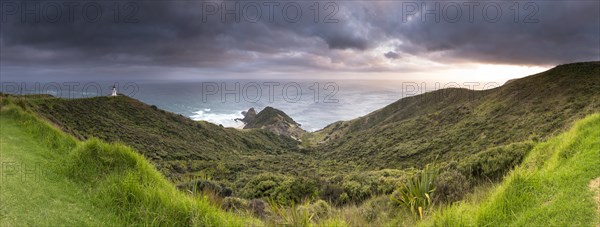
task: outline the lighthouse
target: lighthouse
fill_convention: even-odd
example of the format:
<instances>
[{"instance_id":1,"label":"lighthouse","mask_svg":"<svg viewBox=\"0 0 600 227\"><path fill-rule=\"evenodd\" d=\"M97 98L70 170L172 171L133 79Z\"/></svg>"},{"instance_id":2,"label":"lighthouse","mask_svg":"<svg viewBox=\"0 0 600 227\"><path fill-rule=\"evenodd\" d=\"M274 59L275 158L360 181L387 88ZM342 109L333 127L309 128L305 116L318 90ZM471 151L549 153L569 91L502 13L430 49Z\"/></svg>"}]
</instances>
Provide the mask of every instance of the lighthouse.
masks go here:
<instances>
[{"instance_id":1,"label":"lighthouse","mask_svg":"<svg viewBox=\"0 0 600 227\"><path fill-rule=\"evenodd\" d=\"M117 90L115 85L113 85L112 92L111 96L117 96Z\"/></svg>"}]
</instances>

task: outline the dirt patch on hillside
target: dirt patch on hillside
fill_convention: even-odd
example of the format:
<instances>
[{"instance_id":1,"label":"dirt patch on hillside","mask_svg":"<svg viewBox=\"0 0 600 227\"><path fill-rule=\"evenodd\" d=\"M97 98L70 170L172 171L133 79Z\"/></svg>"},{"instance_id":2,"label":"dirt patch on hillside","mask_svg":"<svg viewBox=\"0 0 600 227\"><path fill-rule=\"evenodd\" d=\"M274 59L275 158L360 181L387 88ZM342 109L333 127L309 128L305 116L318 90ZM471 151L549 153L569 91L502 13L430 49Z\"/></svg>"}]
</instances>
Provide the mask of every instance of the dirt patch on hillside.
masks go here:
<instances>
[{"instance_id":1,"label":"dirt patch on hillside","mask_svg":"<svg viewBox=\"0 0 600 227\"><path fill-rule=\"evenodd\" d=\"M596 203L596 209L598 217L600 217L600 177L599 177L595 179L591 181L590 181L589 185L590 189L594 192L594 199ZM599 223L595 226L600 227L600 221L599 222Z\"/></svg>"}]
</instances>

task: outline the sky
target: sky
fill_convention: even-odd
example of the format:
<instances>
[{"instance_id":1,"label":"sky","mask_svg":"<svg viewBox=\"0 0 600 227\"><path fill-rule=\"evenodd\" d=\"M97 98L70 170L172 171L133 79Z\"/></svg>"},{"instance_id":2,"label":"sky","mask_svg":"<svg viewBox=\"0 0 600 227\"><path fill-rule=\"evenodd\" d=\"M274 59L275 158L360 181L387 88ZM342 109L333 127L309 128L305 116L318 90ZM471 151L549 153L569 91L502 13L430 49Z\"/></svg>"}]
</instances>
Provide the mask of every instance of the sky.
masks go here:
<instances>
[{"instance_id":1,"label":"sky","mask_svg":"<svg viewBox=\"0 0 600 227\"><path fill-rule=\"evenodd\" d=\"M251 1L152 0L136 1L19 1L3 0L0 4L0 80L13 80L171 80L246 79L318 79L407 80L414 79L447 81L452 80L502 81L543 71L559 64L574 62L600 60L600 0L493 1L345 1Z\"/></svg>"}]
</instances>

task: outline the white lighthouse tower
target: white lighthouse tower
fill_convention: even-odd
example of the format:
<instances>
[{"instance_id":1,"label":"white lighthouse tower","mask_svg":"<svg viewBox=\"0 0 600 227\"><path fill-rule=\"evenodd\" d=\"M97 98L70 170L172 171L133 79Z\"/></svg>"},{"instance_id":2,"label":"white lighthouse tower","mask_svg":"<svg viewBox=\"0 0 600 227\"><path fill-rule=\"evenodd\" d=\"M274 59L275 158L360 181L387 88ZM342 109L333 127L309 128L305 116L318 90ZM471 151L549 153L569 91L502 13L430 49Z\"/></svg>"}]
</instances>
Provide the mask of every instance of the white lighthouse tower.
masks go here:
<instances>
[{"instance_id":1,"label":"white lighthouse tower","mask_svg":"<svg viewBox=\"0 0 600 227\"><path fill-rule=\"evenodd\" d=\"M111 96L117 96L117 90L115 85L113 85L112 92Z\"/></svg>"}]
</instances>

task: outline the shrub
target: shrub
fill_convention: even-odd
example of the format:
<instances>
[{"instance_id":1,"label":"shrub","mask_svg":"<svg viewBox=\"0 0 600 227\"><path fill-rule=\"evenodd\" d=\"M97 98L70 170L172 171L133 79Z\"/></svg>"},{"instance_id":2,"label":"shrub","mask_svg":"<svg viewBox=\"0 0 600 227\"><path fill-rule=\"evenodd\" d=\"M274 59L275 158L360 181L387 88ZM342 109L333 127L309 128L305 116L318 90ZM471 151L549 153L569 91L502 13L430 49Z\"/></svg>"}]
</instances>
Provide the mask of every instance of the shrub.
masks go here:
<instances>
[{"instance_id":1,"label":"shrub","mask_svg":"<svg viewBox=\"0 0 600 227\"><path fill-rule=\"evenodd\" d=\"M533 145L532 141L525 141L527 142L513 143L508 145L491 148L468 158L458 166L462 172L475 178L475 179L486 180L492 180L496 181L501 179L508 171L520 163L528 152L532 149Z\"/></svg>"},{"instance_id":2,"label":"shrub","mask_svg":"<svg viewBox=\"0 0 600 227\"><path fill-rule=\"evenodd\" d=\"M377 218L379 214L380 213L371 206L371 204L368 204L364 206L366 207L361 207L361 213L366 221L370 223L374 222Z\"/></svg>"},{"instance_id":3,"label":"shrub","mask_svg":"<svg viewBox=\"0 0 600 227\"><path fill-rule=\"evenodd\" d=\"M338 203L344 204L350 201L350 198L346 192L343 192L340 196L338 200L340 202Z\"/></svg>"},{"instance_id":4,"label":"shrub","mask_svg":"<svg viewBox=\"0 0 600 227\"><path fill-rule=\"evenodd\" d=\"M185 173L187 172L187 168L185 164L185 163L180 162L176 162L172 164L171 167L174 171L181 174L181 173Z\"/></svg>"},{"instance_id":5,"label":"shrub","mask_svg":"<svg viewBox=\"0 0 600 227\"><path fill-rule=\"evenodd\" d=\"M387 196L380 196L370 199L360 206L360 212L365 220L370 223L374 223L381 218L387 218L389 214L395 210ZM395 212L393 216L398 216Z\"/></svg>"},{"instance_id":6,"label":"shrub","mask_svg":"<svg viewBox=\"0 0 600 227\"><path fill-rule=\"evenodd\" d=\"M336 184L329 183L325 183L321 188L320 197L325 200L336 203L336 204L341 202L340 199L341 196L344 192L340 185Z\"/></svg>"},{"instance_id":7,"label":"shrub","mask_svg":"<svg viewBox=\"0 0 600 227\"><path fill-rule=\"evenodd\" d=\"M234 197L227 197L223 199L221 207L225 210L230 211L236 211L247 210L248 208L248 201L245 200L245 199Z\"/></svg>"},{"instance_id":8,"label":"shrub","mask_svg":"<svg viewBox=\"0 0 600 227\"><path fill-rule=\"evenodd\" d=\"M320 183L322 185L319 193L320 198L330 202L336 205L340 205L351 202L354 203L360 203L376 195L389 195L405 181L407 175L409 175L406 170L382 169L383 170L378 170L335 175L325 179L324 181Z\"/></svg>"},{"instance_id":9,"label":"shrub","mask_svg":"<svg viewBox=\"0 0 600 227\"><path fill-rule=\"evenodd\" d=\"M254 176L247 182L242 190L242 195L247 198L269 198L275 195L275 190L281 183L288 178L280 174L268 173L263 173L258 175Z\"/></svg>"},{"instance_id":10,"label":"shrub","mask_svg":"<svg viewBox=\"0 0 600 227\"><path fill-rule=\"evenodd\" d=\"M392 195L391 199L407 209L416 216L417 214L422 220L423 216L423 212L432 204L431 196L435 189L433 183L435 178L437 174L437 170L433 167L431 165L427 165L421 173L414 177L410 179L404 184Z\"/></svg>"},{"instance_id":11,"label":"shrub","mask_svg":"<svg viewBox=\"0 0 600 227\"><path fill-rule=\"evenodd\" d=\"M344 182L342 185L343 188L350 200L358 202L362 201L370 197L371 196L373 191L371 185L366 182L361 182L353 180L349 180L351 181Z\"/></svg>"},{"instance_id":12,"label":"shrub","mask_svg":"<svg viewBox=\"0 0 600 227\"><path fill-rule=\"evenodd\" d=\"M278 224L293 226L302 226L300 227L311 226L313 223L313 219L314 215L310 214L310 213L307 207L310 205L306 201L305 204L297 208L293 202L289 208L289 209L283 206L272 200L269 200L269 204L272 211L280 220Z\"/></svg>"},{"instance_id":13,"label":"shrub","mask_svg":"<svg viewBox=\"0 0 600 227\"><path fill-rule=\"evenodd\" d=\"M450 169L444 172L437 176L434 181L434 185L435 191L433 200L436 202L443 202L445 203L458 201L462 199L464 195L468 193L470 189L470 184L466 177L458 171Z\"/></svg>"},{"instance_id":14,"label":"shrub","mask_svg":"<svg viewBox=\"0 0 600 227\"><path fill-rule=\"evenodd\" d=\"M273 198L277 200L281 204L298 203L303 200L309 198L314 198L318 193L318 188L315 180L302 177L294 178L288 179L278 186L276 188L271 196Z\"/></svg>"},{"instance_id":15,"label":"shrub","mask_svg":"<svg viewBox=\"0 0 600 227\"><path fill-rule=\"evenodd\" d=\"M331 211L331 208L327 202L323 200L318 200L313 204L311 205L311 209L313 213L316 217L323 218Z\"/></svg>"},{"instance_id":16,"label":"shrub","mask_svg":"<svg viewBox=\"0 0 600 227\"><path fill-rule=\"evenodd\" d=\"M310 199L315 198L318 194L318 189L316 181L313 179L302 177L290 177L278 174L270 173L264 173L253 177L242 189L242 196L249 198L268 198L273 200L280 204L288 204L301 202L305 199Z\"/></svg>"},{"instance_id":17,"label":"shrub","mask_svg":"<svg viewBox=\"0 0 600 227\"><path fill-rule=\"evenodd\" d=\"M251 211L252 214L257 217L264 218L267 214L267 205L265 201L261 199L253 199L248 202L248 210Z\"/></svg>"},{"instance_id":18,"label":"shrub","mask_svg":"<svg viewBox=\"0 0 600 227\"><path fill-rule=\"evenodd\" d=\"M331 210L331 209L329 205L326 201L322 200L317 200L317 201L311 204L305 204L297 207L299 213L301 213L306 212L307 214L315 219L325 219Z\"/></svg>"},{"instance_id":19,"label":"shrub","mask_svg":"<svg viewBox=\"0 0 600 227\"><path fill-rule=\"evenodd\" d=\"M213 192L222 197L227 197L232 195L233 194L233 190L229 187L225 186L223 183L219 183L211 180L207 180L197 179L199 180L194 180L181 184L180 183L177 187L181 190L186 190L195 193L203 192L209 190Z\"/></svg>"}]
</instances>

